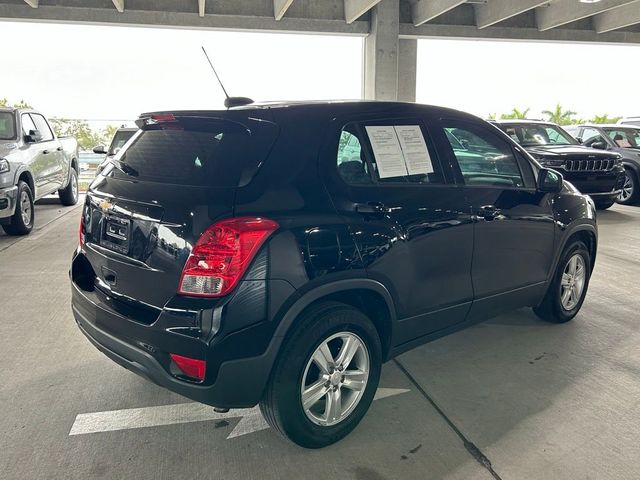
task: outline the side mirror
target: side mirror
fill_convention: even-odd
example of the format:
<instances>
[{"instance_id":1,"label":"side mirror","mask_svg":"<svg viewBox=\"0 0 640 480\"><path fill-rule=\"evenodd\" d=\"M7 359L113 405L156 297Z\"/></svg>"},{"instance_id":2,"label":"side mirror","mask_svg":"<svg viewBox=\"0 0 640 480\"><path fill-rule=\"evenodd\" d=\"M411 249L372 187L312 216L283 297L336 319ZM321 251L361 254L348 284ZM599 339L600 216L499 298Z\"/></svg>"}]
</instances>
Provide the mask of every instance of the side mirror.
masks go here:
<instances>
[{"instance_id":1,"label":"side mirror","mask_svg":"<svg viewBox=\"0 0 640 480\"><path fill-rule=\"evenodd\" d=\"M593 148L602 150L606 150L607 149L607 145L603 142L594 142L590 145L592 149Z\"/></svg>"},{"instance_id":2,"label":"side mirror","mask_svg":"<svg viewBox=\"0 0 640 480\"><path fill-rule=\"evenodd\" d=\"M97 146L93 148L93 153L98 154L107 154L105 147L106 146L100 145Z\"/></svg>"},{"instance_id":3,"label":"side mirror","mask_svg":"<svg viewBox=\"0 0 640 480\"><path fill-rule=\"evenodd\" d=\"M24 141L28 143L36 143L42 140L42 136L39 130L29 130L28 134L24 136Z\"/></svg>"},{"instance_id":4,"label":"side mirror","mask_svg":"<svg viewBox=\"0 0 640 480\"><path fill-rule=\"evenodd\" d=\"M551 193L557 193L561 191L563 186L563 176L558 172L554 170L545 168L541 168L538 173L537 189L542 192Z\"/></svg>"}]
</instances>

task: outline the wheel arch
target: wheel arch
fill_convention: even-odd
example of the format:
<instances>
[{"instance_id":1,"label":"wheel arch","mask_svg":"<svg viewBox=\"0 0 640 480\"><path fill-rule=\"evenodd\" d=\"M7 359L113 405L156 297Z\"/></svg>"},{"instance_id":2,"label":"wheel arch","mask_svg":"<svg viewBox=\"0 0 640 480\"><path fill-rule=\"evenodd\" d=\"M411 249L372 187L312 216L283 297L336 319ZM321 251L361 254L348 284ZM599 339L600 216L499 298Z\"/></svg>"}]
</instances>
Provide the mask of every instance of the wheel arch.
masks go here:
<instances>
[{"instance_id":1,"label":"wheel arch","mask_svg":"<svg viewBox=\"0 0 640 480\"><path fill-rule=\"evenodd\" d=\"M290 306L280 321L274 336L279 339L281 345L286 336L298 322L304 312L318 304L327 301L337 301L351 306L357 309L367 316L373 323L379 335L382 347L382 353L383 361L387 359L391 350L394 326L396 318L394 305L391 295L385 286L379 282L369 279L347 279L321 285L305 293Z\"/></svg>"},{"instance_id":2,"label":"wheel arch","mask_svg":"<svg viewBox=\"0 0 640 480\"><path fill-rule=\"evenodd\" d=\"M635 173L636 179L639 180L640 178L640 165L638 162L630 160L623 158L622 160L622 164L625 169L628 169Z\"/></svg>"},{"instance_id":3,"label":"wheel arch","mask_svg":"<svg viewBox=\"0 0 640 480\"><path fill-rule=\"evenodd\" d=\"M35 202L36 191L35 193L35 183L32 175L30 171L26 169L24 169L19 172L16 181L16 185L20 181L24 181L28 185L31 190L32 195Z\"/></svg>"},{"instance_id":4,"label":"wheel arch","mask_svg":"<svg viewBox=\"0 0 640 480\"><path fill-rule=\"evenodd\" d=\"M597 253L597 231L596 227L590 224L581 224L577 225L566 233L562 245L558 250L558 254L552 272L555 272L559 259L568 244L575 240L579 240L583 241L589 250L591 258L591 269L593 272Z\"/></svg>"}]
</instances>

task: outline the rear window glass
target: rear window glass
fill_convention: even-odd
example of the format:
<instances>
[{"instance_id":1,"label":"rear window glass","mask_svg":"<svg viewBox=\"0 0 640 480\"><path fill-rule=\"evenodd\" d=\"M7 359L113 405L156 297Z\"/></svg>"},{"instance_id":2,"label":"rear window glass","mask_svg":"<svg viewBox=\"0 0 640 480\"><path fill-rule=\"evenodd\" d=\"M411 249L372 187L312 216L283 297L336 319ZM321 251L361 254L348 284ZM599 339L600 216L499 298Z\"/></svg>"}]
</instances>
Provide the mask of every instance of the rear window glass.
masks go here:
<instances>
[{"instance_id":1,"label":"rear window glass","mask_svg":"<svg viewBox=\"0 0 640 480\"><path fill-rule=\"evenodd\" d=\"M10 140L15 138L16 134L15 127L15 122L14 115L9 112L0 112L0 139L6 140Z\"/></svg>"},{"instance_id":2,"label":"rear window glass","mask_svg":"<svg viewBox=\"0 0 640 480\"><path fill-rule=\"evenodd\" d=\"M266 157L277 134L277 127L270 122L247 119L243 124L234 121L190 118L177 122L156 125L136 132L134 138L113 158L117 169L112 170L116 176L128 176L143 180L177 184L212 186L240 186L248 183Z\"/></svg>"}]
</instances>

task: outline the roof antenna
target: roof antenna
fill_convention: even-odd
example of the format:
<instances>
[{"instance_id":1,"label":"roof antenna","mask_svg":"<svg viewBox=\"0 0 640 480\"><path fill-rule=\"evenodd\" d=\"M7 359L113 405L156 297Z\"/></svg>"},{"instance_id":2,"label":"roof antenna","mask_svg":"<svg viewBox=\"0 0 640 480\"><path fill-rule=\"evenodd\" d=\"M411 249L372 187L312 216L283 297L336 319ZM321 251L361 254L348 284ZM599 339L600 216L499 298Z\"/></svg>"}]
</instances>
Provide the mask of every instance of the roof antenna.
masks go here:
<instances>
[{"instance_id":1,"label":"roof antenna","mask_svg":"<svg viewBox=\"0 0 640 480\"><path fill-rule=\"evenodd\" d=\"M254 103L253 100L247 97L230 97L227 92L211 61L203 45L202 50L214 74L224 93L226 98L223 105L227 108L233 108L231 107L246 105Z\"/></svg>"}]
</instances>

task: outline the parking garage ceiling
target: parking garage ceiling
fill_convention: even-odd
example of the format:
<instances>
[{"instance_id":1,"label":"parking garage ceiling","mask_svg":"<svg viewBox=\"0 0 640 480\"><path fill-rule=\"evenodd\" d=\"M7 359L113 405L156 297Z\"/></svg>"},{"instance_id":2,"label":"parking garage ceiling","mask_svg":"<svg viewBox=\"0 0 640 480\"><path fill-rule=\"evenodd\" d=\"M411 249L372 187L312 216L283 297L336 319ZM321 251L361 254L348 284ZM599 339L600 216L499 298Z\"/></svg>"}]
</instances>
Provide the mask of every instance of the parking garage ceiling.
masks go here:
<instances>
[{"instance_id":1,"label":"parking garage ceiling","mask_svg":"<svg viewBox=\"0 0 640 480\"><path fill-rule=\"evenodd\" d=\"M136 25L238 30L271 31L366 35L370 30L371 9L381 2L397 4L400 38L442 37L597 42L640 43L640 0L376 0L0 0L0 18L11 20Z\"/></svg>"}]
</instances>

